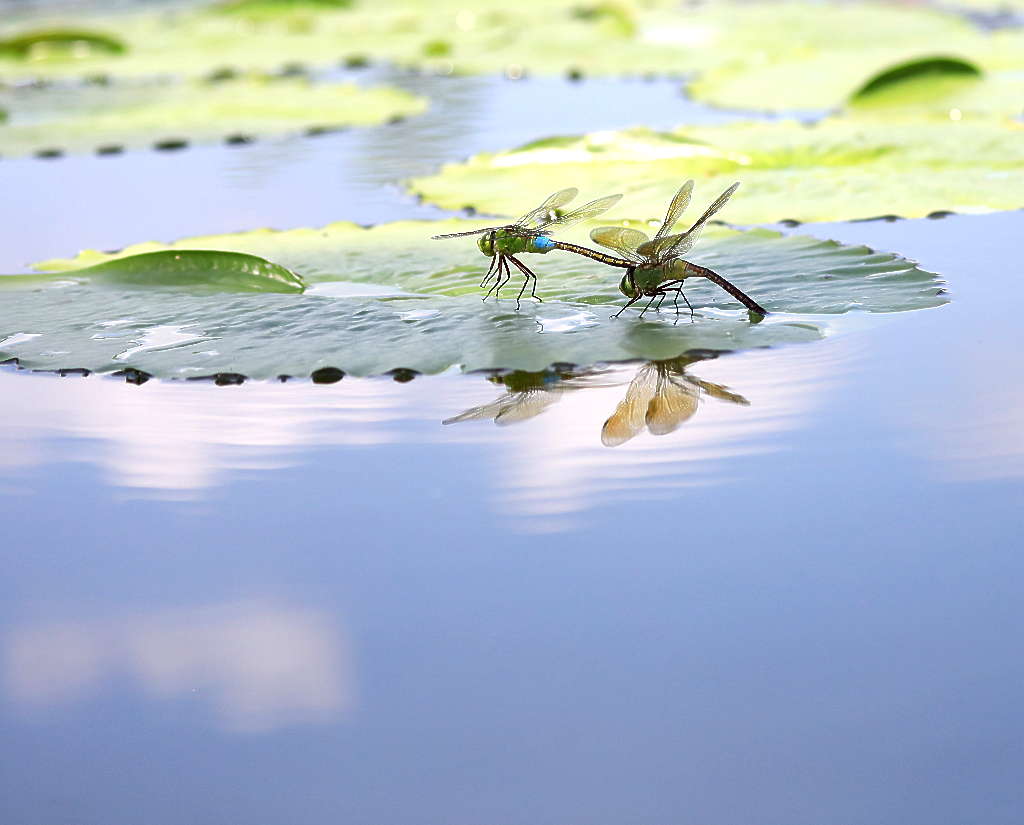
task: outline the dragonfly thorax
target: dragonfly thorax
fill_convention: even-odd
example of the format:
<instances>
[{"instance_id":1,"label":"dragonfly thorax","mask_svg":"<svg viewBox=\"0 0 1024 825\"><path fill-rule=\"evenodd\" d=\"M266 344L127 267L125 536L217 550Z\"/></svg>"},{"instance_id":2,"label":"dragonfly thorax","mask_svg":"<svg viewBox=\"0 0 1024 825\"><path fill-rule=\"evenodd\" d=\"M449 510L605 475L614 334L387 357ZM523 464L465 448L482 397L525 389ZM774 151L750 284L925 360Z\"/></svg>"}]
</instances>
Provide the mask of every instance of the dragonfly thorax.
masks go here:
<instances>
[{"instance_id":1,"label":"dragonfly thorax","mask_svg":"<svg viewBox=\"0 0 1024 825\"><path fill-rule=\"evenodd\" d=\"M680 259L674 259L663 263L644 266L639 266L634 270L633 281L640 293L648 295L659 288L661 284L667 281L680 280L686 277L686 262Z\"/></svg>"}]
</instances>

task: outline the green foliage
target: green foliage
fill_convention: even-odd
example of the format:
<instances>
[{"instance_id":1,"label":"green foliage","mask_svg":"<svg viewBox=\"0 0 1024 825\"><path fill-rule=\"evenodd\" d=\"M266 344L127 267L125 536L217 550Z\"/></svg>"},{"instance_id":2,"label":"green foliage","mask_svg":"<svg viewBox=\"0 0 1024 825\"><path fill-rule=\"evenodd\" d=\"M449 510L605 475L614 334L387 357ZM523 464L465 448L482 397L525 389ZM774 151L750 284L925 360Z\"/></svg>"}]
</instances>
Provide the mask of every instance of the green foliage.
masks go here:
<instances>
[{"instance_id":1,"label":"green foliage","mask_svg":"<svg viewBox=\"0 0 1024 825\"><path fill-rule=\"evenodd\" d=\"M940 210L975 212L1024 207L1024 123L965 119L955 122L947 118L897 122L875 118L834 118L812 126L793 121L755 122L713 127L686 127L670 133L641 129L597 133L551 144L533 143L515 150L476 156L463 163L447 165L437 174L411 181L414 192L447 209L471 205L481 212L513 215L557 188L587 182L587 196L622 191L624 198L609 214L612 218L659 219L674 191L689 176L698 181L694 212L737 179L744 185L720 216L725 221L742 224L791 219L805 221L868 218L892 213L912 218Z\"/></svg>"},{"instance_id":2,"label":"green foliage","mask_svg":"<svg viewBox=\"0 0 1024 825\"><path fill-rule=\"evenodd\" d=\"M0 58L8 58L20 60L31 58L35 60L46 58L82 58L100 55L123 55L127 50L126 45L119 39L101 32L78 29L46 29L27 32L5 39L0 39Z\"/></svg>"},{"instance_id":3,"label":"green foliage","mask_svg":"<svg viewBox=\"0 0 1024 825\"><path fill-rule=\"evenodd\" d=\"M917 58L883 70L866 81L851 97L852 101L863 100L884 91L892 91L895 87L900 90L921 85L922 80L930 83L935 80L977 78L982 76L982 72L978 66L960 58L944 56Z\"/></svg>"},{"instance_id":4,"label":"green foliage","mask_svg":"<svg viewBox=\"0 0 1024 825\"><path fill-rule=\"evenodd\" d=\"M385 87L365 88L352 85L314 85L303 79L242 78L213 84L196 82L154 85L120 85L112 89L81 89L70 102L61 90L39 90L35 98L36 113L27 121L0 125L0 155L19 155L51 149L67 152L95 150L112 144L121 148L182 146L192 142L219 141L231 135L257 136L382 123L394 117L420 113L426 106L425 101L404 91ZM45 107L48 97L53 99L52 107Z\"/></svg>"},{"instance_id":5,"label":"green foliage","mask_svg":"<svg viewBox=\"0 0 1024 825\"><path fill-rule=\"evenodd\" d=\"M301 292L306 288L302 278L287 269L257 256L242 253L212 250L177 249L150 252L112 258L84 268L74 270L71 275L76 283L84 284L139 288L180 287L201 291L234 292L273 292L292 293ZM54 280L53 273L0 279L0 286L44 285Z\"/></svg>"},{"instance_id":6,"label":"green foliage","mask_svg":"<svg viewBox=\"0 0 1024 825\"><path fill-rule=\"evenodd\" d=\"M224 0L212 6L213 11L231 14L263 16L268 16L298 12L334 11L348 9L353 5L352 0Z\"/></svg>"},{"instance_id":7,"label":"green foliage","mask_svg":"<svg viewBox=\"0 0 1024 825\"><path fill-rule=\"evenodd\" d=\"M8 278L0 308L0 360L16 356L24 366L50 369L78 367L104 371L133 367L159 376L180 377L228 372L266 379L281 374L304 376L328 366L361 376L402 368L434 373L452 367L539 370L553 363L585 363L636 358L671 358L693 349L730 350L818 340L828 328L827 316L852 312L894 312L942 305L941 281L900 257L825 241L764 231L710 231L693 259L720 272L776 313L756 325L730 296L705 281L688 286L687 295L698 312L695 324L666 308L641 320L633 310L613 321L610 317L625 300L617 291L620 271L565 252L526 257L539 276L542 305L525 301L521 312L514 311L517 283L507 286L502 300L482 303L478 284L487 262L470 239L431 241L429 234L475 228L481 222L404 222L365 229L349 223L289 232L264 231L184 240L171 249L147 243L113 255L86 252L77 259L42 263L51 275ZM238 287L238 264L217 271L204 264L171 273L147 274L147 267L167 268L171 255L208 256L212 253L177 250L221 250L259 256L240 266L253 277L264 277L271 259L280 267L273 289L294 272L309 286L296 294L224 294ZM208 285L196 275L204 271L215 280Z\"/></svg>"}]
</instances>

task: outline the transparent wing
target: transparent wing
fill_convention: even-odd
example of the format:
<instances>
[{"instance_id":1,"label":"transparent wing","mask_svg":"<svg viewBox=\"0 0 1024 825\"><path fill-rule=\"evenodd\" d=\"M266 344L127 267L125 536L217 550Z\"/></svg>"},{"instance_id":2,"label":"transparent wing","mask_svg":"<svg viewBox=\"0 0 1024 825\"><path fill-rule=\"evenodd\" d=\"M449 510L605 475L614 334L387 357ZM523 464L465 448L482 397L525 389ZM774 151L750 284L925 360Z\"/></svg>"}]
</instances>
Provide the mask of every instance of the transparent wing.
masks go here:
<instances>
[{"instance_id":1,"label":"transparent wing","mask_svg":"<svg viewBox=\"0 0 1024 825\"><path fill-rule=\"evenodd\" d=\"M645 420L648 429L652 435L664 435L672 432L694 415L698 408L699 392L696 386L692 385L682 376L676 378L670 374L670 370L662 367L659 371L656 391L648 404Z\"/></svg>"},{"instance_id":2,"label":"transparent wing","mask_svg":"<svg viewBox=\"0 0 1024 825\"><path fill-rule=\"evenodd\" d=\"M505 426L528 420L538 415L560 399L562 393L548 390L539 389L517 393L513 401L505 406L494 418L495 423L500 426Z\"/></svg>"},{"instance_id":3,"label":"transparent wing","mask_svg":"<svg viewBox=\"0 0 1024 825\"><path fill-rule=\"evenodd\" d=\"M708 220L722 208L740 186L739 182L732 185L715 200L687 232L656 239L641 247L636 251L653 261L662 261L670 257L677 257L686 254L696 243Z\"/></svg>"},{"instance_id":4,"label":"transparent wing","mask_svg":"<svg viewBox=\"0 0 1024 825\"><path fill-rule=\"evenodd\" d=\"M667 235L671 230L689 205L695 182L691 179L684 183L673 198L668 209L663 223L655 235L655 239L659 239Z\"/></svg>"},{"instance_id":5,"label":"transparent wing","mask_svg":"<svg viewBox=\"0 0 1024 825\"><path fill-rule=\"evenodd\" d=\"M559 191L551 195L539 206L525 214L515 222L518 227L531 228L536 224L546 222L554 215L555 211L574 199L578 193L578 188L571 187Z\"/></svg>"},{"instance_id":6,"label":"transparent wing","mask_svg":"<svg viewBox=\"0 0 1024 825\"><path fill-rule=\"evenodd\" d=\"M617 252L629 260L642 262L642 258L637 252L638 247L648 242L648 235L638 230L625 227L605 226L596 228L590 233L591 240L600 245Z\"/></svg>"},{"instance_id":7,"label":"transparent wing","mask_svg":"<svg viewBox=\"0 0 1024 825\"><path fill-rule=\"evenodd\" d=\"M643 429L648 406L656 392L658 380L658 368L654 362L649 362L639 368L628 389L625 396L614 412L603 425L601 433L601 442L608 447L618 446L633 438Z\"/></svg>"},{"instance_id":8,"label":"transparent wing","mask_svg":"<svg viewBox=\"0 0 1024 825\"><path fill-rule=\"evenodd\" d=\"M562 227L569 226L594 217L603 213L620 200L622 196L617 194L592 201L572 211L558 216L554 216L536 226L536 230L542 230L552 226L558 226Z\"/></svg>"},{"instance_id":9,"label":"transparent wing","mask_svg":"<svg viewBox=\"0 0 1024 825\"><path fill-rule=\"evenodd\" d=\"M480 229L455 233L444 234L431 236L431 239L443 239L475 235L486 233L501 227L488 227Z\"/></svg>"}]
</instances>

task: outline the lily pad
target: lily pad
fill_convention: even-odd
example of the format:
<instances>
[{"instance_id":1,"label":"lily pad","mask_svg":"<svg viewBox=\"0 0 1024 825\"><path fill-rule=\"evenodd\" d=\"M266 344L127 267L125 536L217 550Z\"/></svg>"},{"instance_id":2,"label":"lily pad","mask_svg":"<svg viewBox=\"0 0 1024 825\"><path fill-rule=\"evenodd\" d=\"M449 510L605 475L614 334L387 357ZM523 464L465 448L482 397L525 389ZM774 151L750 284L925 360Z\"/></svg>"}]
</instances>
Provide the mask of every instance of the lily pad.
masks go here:
<instances>
[{"instance_id":1,"label":"lily pad","mask_svg":"<svg viewBox=\"0 0 1024 825\"><path fill-rule=\"evenodd\" d=\"M298 275L278 265L257 256L236 252L188 249L184 250L164 250L112 258L65 274L53 272L22 276L10 276L0 279L0 287L44 287L53 283L55 278L61 278L60 286L77 285L131 287L186 287L194 291L298 293L304 291L306 285Z\"/></svg>"},{"instance_id":2,"label":"lily pad","mask_svg":"<svg viewBox=\"0 0 1024 825\"><path fill-rule=\"evenodd\" d=\"M415 114L425 110L426 101L403 90L385 87L365 88L349 85L315 85L304 79L261 80L245 78L213 85L200 83L120 86L115 90L100 89L44 90L34 95L25 107L14 110L11 120L0 127L0 155L18 155L51 148L66 151L86 151L110 144L131 148L179 142L209 142L240 133L245 136L296 133L312 128L325 129L381 123L395 117Z\"/></svg>"},{"instance_id":3,"label":"lily pad","mask_svg":"<svg viewBox=\"0 0 1024 825\"><path fill-rule=\"evenodd\" d=\"M928 85L936 81L957 81L980 78L983 73L977 65L963 59L946 56L936 56L908 61L886 69L872 77L853 94L852 100L864 100L881 93L887 93L894 90L903 91L909 87L916 88L922 81Z\"/></svg>"},{"instance_id":4,"label":"lily pad","mask_svg":"<svg viewBox=\"0 0 1024 825\"><path fill-rule=\"evenodd\" d=\"M765 231L711 230L693 259L720 272L763 303L773 314L756 325L730 296L703 282L686 291L696 311L694 322L667 309L639 318L636 311L611 319L625 299L616 291L620 272L566 252L532 257L544 303L525 303L515 312L517 284L506 287L503 300L482 302L478 284L487 263L471 241L429 241L430 234L477 228L480 221L404 222L366 229L346 222L318 229L260 232L189 239L170 248L236 251L269 260L302 277L309 287L301 294L215 294L189 286L101 287L84 281L82 269L168 248L155 244L139 245L112 256L95 252L39 265L60 275L40 284L14 280L0 302L0 359L16 358L26 367L41 369L82 368L104 372L130 367L165 378L233 373L264 379L283 374L305 376L328 366L359 376L402 369L431 373L451 368L538 370L557 362L583 364L624 359L671 358L694 349L731 350L817 340L845 313L887 313L938 306L945 302L939 279L900 257L826 241Z\"/></svg>"},{"instance_id":5,"label":"lily pad","mask_svg":"<svg viewBox=\"0 0 1024 825\"><path fill-rule=\"evenodd\" d=\"M273 16L297 12L333 11L350 8L354 0L222 0L212 6L213 11L232 14L259 16Z\"/></svg>"},{"instance_id":6,"label":"lily pad","mask_svg":"<svg viewBox=\"0 0 1024 825\"><path fill-rule=\"evenodd\" d=\"M99 55L123 55L128 49L120 39L106 33L81 29L44 29L25 32L13 37L0 40L0 57L20 60L77 59Z\"/></svg>"},{"instance_id":7,"label":"lily pad","mask_svg":"<svg viewBox=\"0 0 1024 825\"><path fill-rule=\"evenodd\" d=\"M625 198L608 214L614 218L659 219L681 181L691 176L698 180L697 204L706 203L737 179L744 185L719 216L730 223L758 223L789 219L804 221L868 218L890 214L916 218L939 210L979 212L1024 207L1024 123L954 120L885 122L871 118L833 118L812 126L794 121L740 123L716 127L688 127L669 132L635 129L535 142L511 151L478 155L465 162L445 166L440 173L411 181L413 191L447 209L471 206L483 213L514 215L556 189L586 180L588 196L622 192Z\"/></svg>"},{"instance_id":8,"label":"lily pad","mask_svg":"<svg viewBox=\"0 0 1024 825\"><path fill-rule=\"evenodd\" d=\"M794 57L799 61L835 52L839 69L858 72L853 82L863 79L864 67L882 66L939 43L971 49L983 39L961 18L922 9L804 3L718 3L682 8L672 0L618 0L609 3L580 0L532 0L481 7L458 0L408 0L402 3L363 3L335 11L322 2L314 4L266 0L249 0L241 7L260 11L228 15L214 7L179 11L173 15L153 11L101 18L98 23L118 32L131 47L131 54L115 61L98 57L74 69L79 74L103 72L125 77L168 73L202 75L225 65L241 70L267 70L296 60L311 66L331 65L352 52L405 65L440 66L455 72L563 73L571 70L585 74L706 72L718 67L767 65ZM68 74L68 68L44 63L31 68L35 77ZM871 44L872 60L864 64L865 43ZM441 55L428 44L448 43ZM12 76L23 76L24 67L11 66Z\"/></svg>"},{"instance_id":9,"label":"lily pad","mask_svg":"<svg viewBox=\"0 0 1024 825\"><path fill-rule=\"evenodd\" d=\"M859 118L882 117L889 121L926 116L957 120L1016 115L1024 111L1024 73L1006 71L984 75L974 64L956 58L944 57L927 57L889 67L868 80L850 99L848 111Z\"/></svg>"}]
</instances>

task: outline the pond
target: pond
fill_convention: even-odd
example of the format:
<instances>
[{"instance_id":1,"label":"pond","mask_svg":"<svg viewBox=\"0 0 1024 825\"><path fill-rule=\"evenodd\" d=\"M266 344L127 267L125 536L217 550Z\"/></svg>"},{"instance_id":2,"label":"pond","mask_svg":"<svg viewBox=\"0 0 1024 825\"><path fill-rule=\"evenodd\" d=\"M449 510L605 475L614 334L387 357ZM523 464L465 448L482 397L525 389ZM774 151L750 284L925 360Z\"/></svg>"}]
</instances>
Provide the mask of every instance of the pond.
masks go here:
<instances>
[{"instance_id":1,"label":"pond","mask_svg":"<svg viewBox=\"0 0 1024 825\"><path fill-rule=\"evenodd\" d=\"M1024 621L1020 597L1024 413L1016 296L1024 212L807 225L779 230L899 253L946 280L949 304L891 315L851 312L816 341L733 353L699 351L671 364L611 363L528 376L481 372L231 384L1 371L0 490L0 686L0 813L18 825L64 822L429 823L700 822L747 824L1019 822L1023 667L1014 646ZM391 76L437 101L421 120L313 138L122 155L0 161L6 197L0 204L4 272L55 254L263 226L319 226L338 219L368 223L445 214L404 194L400 182L471 154L557 133L732 117L685 101L673 81L583 81ZM650 393L661 380L676 410L659 420L608 425L630 393ZM541 112L512 117L540 95L552 103Z\"/></svg>"}]
</instances>

